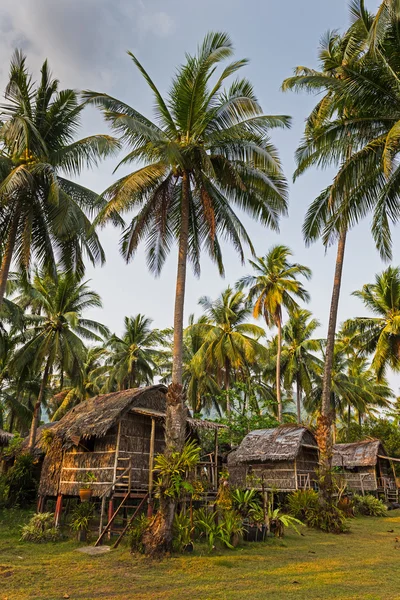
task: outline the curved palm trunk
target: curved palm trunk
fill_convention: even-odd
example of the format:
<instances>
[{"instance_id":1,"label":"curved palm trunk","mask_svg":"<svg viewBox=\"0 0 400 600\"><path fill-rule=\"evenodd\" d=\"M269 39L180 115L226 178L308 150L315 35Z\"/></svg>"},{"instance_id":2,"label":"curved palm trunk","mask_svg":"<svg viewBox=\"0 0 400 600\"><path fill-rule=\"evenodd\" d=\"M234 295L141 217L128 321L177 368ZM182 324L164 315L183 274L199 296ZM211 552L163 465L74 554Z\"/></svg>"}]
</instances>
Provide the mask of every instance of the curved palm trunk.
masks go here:
<instances>
[{"instance_id":1,"label":"curved palm trunk","mask_svg":"<svg viewBox=\"0 0 400 600\"><path fill-rule=\"evenodd\" d=\"M299 374L298 376L297 374L296 381L296 389L297 387L296 394L297 414L297 423L300 424L301 422L301 399L302 391Z\"/></svg>"},{"instance_id":2,"label":"curved palm trunk","mask_svg":"<svg viewBox=\"0 0 400 600\"><path fill-rule=\"evenodd\" d=\"M10 229L8 237L0 270L0 306L2 305L4 297L12 259L17 235L20 215L20 211L21 210L17 209L12 220Z\"/></svg>"},{"instance_id":3,"label":"curved palm trunk","mask_svg":"<svg viewBox=\"0 0 400 600\"><path fill-rule=\"evenodd\" d=\"M277 356L276 373L276 389L278 408L278 422L282 424L282 410L281 389L280 385L281 371L281 357L282 335L282 321L280 317L278 317L277 322L277 326L278 332L277 336L278 340Z\"/></svg>"},{"instance_id":4,"label":"curved palm trunk","mask_svg":"<svg viewBox=\"0 0 400 600\"><path fill-rule=\"evenodd\" d=\"M182 180L181 228L179 242L174 318L173 353L172 382L168 388L166 402L165 439L166 446L165 451L166 457L175 451L181 451L185 441L186 419L186 410L182 382L184 301L185 295L186 273L188 246L189 218L190 183L188 173L184 172ZM153 556L167 552L171 550L173 536L172 532L176 503L175 499L161 493L159 510L142 538L147 554Z\"/></svg>"},{"instance_id":5,"label":"curved palm trunk","mask_svg":"<svg viewBox=\"0 0 400 600\"><path fill-rule=\"evenodd\" d=\"M331 501L332 493L332 483L330 475L332 458L332 446L333 444L332 433L331 383L334 352L336 327L344 258L347 232L345 229L341 234L339 239L337 253L333 288L328 329L325 361L323 378L322 399L321 411L317 421L317 439L320 451L320 471L321 481L320 488L322 499L329 502Z\"/></svg>"},{"instance_id":6,"label":"curved palm trunk","mask_svg":"<svg viewBox=\"0 0 400 600\"><path fill-rule=\"evenodd\" d=\"M225 382L226 404L226 413L229 417L231 411L230 400L230 377L229 362L227 359L225 362Z\"/></svg>"},{"instance_id":7,"label":"curved palm trunk","mask_svg":"<svg viewBox=\"0 0 400 600\"><path fill-rule=\"evenodd\" d=\"M46 389L50 371L51 365L51 359L49 358L46 363L46 364L41 384L38 397L34 407L34 409L30 431L29 439L27 451L32 454L36 440L36 435L39 421L41 405L43 401Z\"/></svg>"}]
</instances>

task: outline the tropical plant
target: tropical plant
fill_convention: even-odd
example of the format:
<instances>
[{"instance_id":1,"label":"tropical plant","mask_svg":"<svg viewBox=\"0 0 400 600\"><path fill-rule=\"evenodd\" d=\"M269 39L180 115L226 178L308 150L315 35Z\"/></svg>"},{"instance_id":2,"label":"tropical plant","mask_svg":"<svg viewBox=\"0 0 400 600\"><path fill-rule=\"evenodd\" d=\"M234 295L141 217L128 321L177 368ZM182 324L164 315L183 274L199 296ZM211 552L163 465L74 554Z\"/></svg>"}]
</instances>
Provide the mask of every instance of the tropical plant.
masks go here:
<instances>
[{"instance_id":1,"label":"tropical plant","mask_svg":"<svg viewBox=\"0 0 400 600\"><path fill-rule=\"evenodd\" d=\"M8 493L7 504L10 506L18 506L24 509L35 501L38 484L37 475L35 471L33 458L30 454L22 453L15 457L14 463L11 468L7 471L5 478Z\"/></svg>"},{"instance_id":2,"label":"tropical plant","mask_svg":"<svg viewBox=\"0 0 400 600\"><path fill-rule=\"evenodd\" d=\"M84 361L85 349L82 338L99 342L110 335L108 329L96 321L87 319L82 316L86 309L101 306L101 298L81 278L71 273L61 273L55 278L37 271L32 282L24 288L16 301L22 307L30 309L29 324L24 332L25 341L16 353L10 366L11 369L19 373L28 368L30 372L39 372L43 369L39 393L34 408L29 439L28 450L32 451L35 441L41 406L44 401L49 379L53 369L57 368L62 382L64 373L71 372Z\"/></svg>"},{"instance_id":3,"label":"tropical plant","mask_svg":"<svg viewBox=\"0 0 400 600\"><path fill-rule=\"evenodd\" d=\"M174 516L174 524L173 531L174 537L173 541L175 549L180 552L184 551L192 542L192 536L194 529L194 527L191 522L190 515L183 511L179 512L176 512Z\"/></svg>"},{"instance_id":4,"label":"tropical plant","mask_svg":"<svg viewBox=\"0 0 400 600\"><path fill-rule=\"evenodd\" d=\"M130 525L128 531L128 540L130 548L132 553L135 552L144 553L145 549L142 541L144 533L149 525L150 520L145 514L141 514L134 519Z\"/></svg>"},{"instance_id":5,"label":"tropical plant","mask_svg":"<svg viewBox=\"0 0 400 600\"><path fill-rule=\"evenodd\" d=\"M303 490L297 490L288 495L287 502L289 513L302 521L306 521L308 512L311 509L316 509L318 504L318 493L314 490L308 489Z\"/></svg>"},{"instance_id":6,"label":"tropical plant","mask_svg":"<svg viewBox=\"0 0 400 600\"><path fill-rule=\"evenodd\" d=\"M341 510L333 503L327 504L318 503L318 505L310 508L306 514L306 522L308 526L316 528L329 533L334 533L338 534L348 532L349 527L345 513Z\"/></svg>"},{"instance_id":7,"label":"tropical plant","mask_svg":"<svg viewBox=\"0 0 400 600\"><path fill-rule=\"evenodd\" d=\"M39 543L58 541L61 537L60 530L54 526L54 514L49 512L45 513L38 513L33 516L27 524L22 527L21 541Z\"/></svg>"},{"instance_id":8,"label":"tropical plant","mask_svg":"<svg viewBox=\"0 0 400 600\"><path fill-rule=\"evenodd\" d=\"M276 537L283 537L284 533L284 528L286 527L294 529L299 535L300 533L298 526L304 526L303 522L291 515L284 514L279 507L274 509L270 506L268 513L268 519L269 527L270 531L274 533Z\"/></svg>"},{"instance_id":9,"label":"tropical plant","mask_svg":"<svg viewBox=\"0 0 400 600\"><path fill-rule=\"evenodd\" d=\"M229 390L235 379L243 378L244 374L249 373L250 366L267 354L264 347L259 341L265 334L263 329L246 321L251 313L250 308L246 305L245 296L242 291L233 291L229 286L217 300L213 301L207 297L203 297L198 301L205 311L206 320L199 322L193 326L200 334L204 341L193 359L194 368L198 372L214 372L217 383L223 383L226 394L226 413L230 415L230 403Z\"/></svg>"},{"instance_id":10,"label":"tropical plant","mask_svg":"<svg viewBox=\"0 0 400 600\"><path fill-rule=\"evenodd\" d=\"M133 388L153 383L156 366L156 360L161 354L160 346L163 342L163 335L159 330L151 328L152 320L138 313L135 317L124 317L124 331L121 338L114 334L107 342L109 354L107 362L110 366L110 370L108 378L108 386L111 391L115 386L120 390Z\"/></svg>"},{"instance_id":11,"label":"tropical plant","mask_svg":"<svg viewBox=\"0 0 400 600\"><path fill-rule=\"evenodd\" d=\"M248 299L253 305L253 315L256 319L262 316L269 327L277 326L276 388L278 407L278 421L282 423L281 376L281 356L283 309L292 312L299 308L295 298L305 301L309 301L309 294L298 279L300 275L307 279L311 278L311 270L306 266L296 263L290 263L292 253L289 248L283 245L278 245L271 248L266 256L249 262L256 274L245 276L238 281L239 288L248 288Z\"/></svg>"},{"instance_id":12,"label":"tropical plant","mask_svg":"<svg viewBox=\"0 0 400 600\"><path fill-rule=\"evenodd\" d=\"M236 488L231 491L232 501L235 508L242 516L243 518L247 518L251 510L255 509L261 506L261 502L258 491L254 489L244 489Z\"/></svg>"},{"instance_id":13,"label":"tropical plant","mask_svg":"<svg viewBox=\"0 0 400 600\"><path fill-rule=\"evenodd\" d=\"M74 140L85 103L80 101L76 90L58 90L59 82L51 77L47 61L42 64L40 81L37 86L27 69L25 56L17 50L11 61L9 79L5 92L6 103L0 106L0 254L2 258L0 270L0 306L3 301L12 260L23 270L29 270L32 258L55 274L57 263L82 275L84 271L83 252L93 263L104 262L104 254L96 234L86 213L94 215L100 205L97 194L65 177L79 175L83 168L97 165L99 160L115 152L119 145L115 139L107 135L93 135L80 140Z\"/></svg>"},{"instance_id":14,"label":"tropical plant","mask_svg":"<svg viewBox=\"0 0 400 600\"><path fill-rule=\"evenodd\" d=\"M221 62L232 55L233 47L228 35L221 33L209 33L194 56L186 55L186 62L176 72L167 100L163 98L150 77L134 55L130 56L149 86L155 98L157 124L126 104L103 93L85 92L86 100L102 108L106 119L131 149L120 164L127 165L139 159L144 165L118 180L103 194L108 202L99 219L103 223L126 211L137 209L122 238L122 251L127 261L133 256L140 242L146 239L148 265L153 272L159 273L174 242L178 243L178 263L174 315L172 380L167 397L166 454L183 449L185 424L182 392L183 350L183 319L187 261L191 262L197 274L200 270L200 250L204 246L223 273L220 238L231 241L243 261L243 241L251 246L250 238L232 207L237 206L269 228L277 229L280 215L286 213L286 185L276 151L269 138L270 127L289 126L288 117L264 115L250 83L244 79L236 79L227 90L222 89L225 81L248 63L242 59L228 64L212 85L210 81ZM170 503L161 505L153 547L157 552L170 547L174 508Z\"/></svg>"},{"instance_id":15,"label":"tropical plant","mask_svg":"<svg viewBox=\"0 0 400 600\"><path fill-rule=\"evenodd\" d=\"M387 507L382 501L370 494L363 496L354 493L352 500L354 507L355 514L366 516L381 517L387 516Z\"/></svg>"},{"instance_id":16,"label":"tropical plant","mask_svg":"<svg viewBox=\"0 0 400 600\"><path fill-rule=\"evenodd\" d=\"M89 530L90 522L94 515L94 505L90 502L81 502L76 505L72 513L71 518L71 523L70 523L72 530L78 532L88 532Z\"/></svg>"},{"instance_id":17,"label":"tropical plant","mask_svg":"<svg viewBox=\"0 0 400 600\"><path fill-rule=\"evenodd\" d=\"M243 518L239 512L234 510L225 510L222 515L219 524L218 536L221 541L226 547L231 549L235 547L244 533Z\"/></svg>"}]
</instances>

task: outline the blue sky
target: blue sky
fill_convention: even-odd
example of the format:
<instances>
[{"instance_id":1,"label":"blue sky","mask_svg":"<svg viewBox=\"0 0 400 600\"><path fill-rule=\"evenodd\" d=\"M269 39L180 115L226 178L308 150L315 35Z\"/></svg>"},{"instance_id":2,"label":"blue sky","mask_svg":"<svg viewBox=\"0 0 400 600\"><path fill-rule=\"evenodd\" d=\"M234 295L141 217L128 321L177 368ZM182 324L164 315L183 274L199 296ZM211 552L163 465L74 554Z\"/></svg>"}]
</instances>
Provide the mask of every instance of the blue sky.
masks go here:
<instances>
[{"instance_id":1,"label":"blue sky","mask_svg":"<svg viewBox=\"0 0 400 600\"><path fill-rule=\"evenodd\" d=\"M291 180L294 167L294 152L301 136L304 120L316 102L312 96L280 92L281 81L290 75L296 65L317 66L318 40L327 29L344 29L349 23L347 0L288 0L281 2L270 0L204 0L197 2L190 0L30 0L2 0L0 7L0 87L4 90L9 58L14 48L19 46L27 52L29 65L36 71L46 56L63 87L88 88L105 92L122 99L151 117L152 101L149 91L125 51L130 49L146 67L162 92L167 92L175 67L183 61L185 51L193 52L208 30L228 31L234 41L237 57L248 57L251 63L243 72L251 81L266 113L291 115L294 121L291 130L273 132L272 137L279 149L287 177ZM93 316L104 321L113 331L120 332L123 317L141 312L153 318L155 326L168 327L172 321L176 266L175 253L171 255L160 278L156 280L148 273L142 249L130 265L125 264L118 251L119 232L108 227L100 233L107 256L107 263L103 268L87 269L93 287L103 297L104 311L93 311ZM329 311L335 253L334 247L326 254L321 244L306 248L302 239L301 226L307 206L330 181L332 173L312 170L290 186L290 214L282 223L280 235L274 234L258 224L245 219L258 254L265 254L270 246L277 242L287 244L293 251L296 260L312 267L313 277L308 286L312 297L309 307L322 324L320 334L325 335ZM340 320L364 313L363 305L350 293L373 279L375 274L384 268L371 240L368 218L349 235L339 316ZM204 257L201 278L196 280L189 271L185 315L199 311L197 300L201 295L217 296L224 287L246 272L231 248L225 247L226 278L222 280L211 263ZM83 173L82 183L100 192L114 180L112 160L95 171ZM107 127L95 110L87 110L81 134L105 132ZM367 4L372 11L379 5L378 0L370 0ZM399 255L398 242L394 250L394 263ZM397 376L391 383L398 388Z\"/></svg>"}]
</instances>

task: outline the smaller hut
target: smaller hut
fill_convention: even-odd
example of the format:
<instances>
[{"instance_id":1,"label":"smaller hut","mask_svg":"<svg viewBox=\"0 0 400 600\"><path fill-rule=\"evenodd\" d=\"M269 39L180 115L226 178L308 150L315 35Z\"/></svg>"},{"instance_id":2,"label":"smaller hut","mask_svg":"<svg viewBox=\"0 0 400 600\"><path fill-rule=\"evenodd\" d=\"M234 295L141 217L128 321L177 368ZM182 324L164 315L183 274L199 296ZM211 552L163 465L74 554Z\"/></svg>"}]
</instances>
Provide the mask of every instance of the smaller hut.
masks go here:
<instances>
[{"instance_id":1,"label":"smaller hut","mask_svg":"<svg viewBox=\"0 0 400 600\"><path fill-rule=\"evenodd\" d=\"M381 441L377 439L369 439L360 442L335 444L333 450L333 454L332 465L345 479L347 485L350 490L363 493L368 492L384 493L388 495L390 490L397 491L395 474L392 460L387 454Z\"/></svg>"},{"instance_id":2,"label":"smaller hut","mask_svg":"<svg viewBox=\"0 0 400 600\"><path fill-rule=\"evenodd\" d=\"M279 492L289 492L299 489L315 488L316 470L318 466L318 447L313 433L306 427L288 424L272 429L255 430L246 435L239 447L228 455L228 468L231 483L241 487L262 488Z\"/></svg>"}]
</instances>

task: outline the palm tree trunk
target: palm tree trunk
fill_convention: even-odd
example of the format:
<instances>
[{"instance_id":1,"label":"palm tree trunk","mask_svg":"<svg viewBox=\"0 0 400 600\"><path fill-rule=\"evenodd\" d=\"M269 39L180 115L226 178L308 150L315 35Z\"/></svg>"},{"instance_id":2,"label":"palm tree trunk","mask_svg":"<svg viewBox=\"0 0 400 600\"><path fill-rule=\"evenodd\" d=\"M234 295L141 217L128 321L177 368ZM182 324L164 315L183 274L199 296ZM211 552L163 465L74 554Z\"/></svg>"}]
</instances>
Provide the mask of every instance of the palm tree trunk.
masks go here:
<instances>
[{"instance_id":1,"label":"palm tree trunk","mask_svg":"<svg viewBox=\"0 0 400 600\"><path fill-rule=\"evenodd\" d=\"M317 424L317 439L320 451L320 472L321 480L320 489L323 500L330 503L332 496L332 483L330 475L332 458L332 421L331 392L331 385L337 318L345 250L347 231L343 230L339 238L331 303L324 370L323 379L321 412L318 417Z\"/></svg>"},{"instance_id":2,"label":"palm tree trunk","mask_svg":"<svg viewBox=\"0 0 400 600\"><path fill-rule=\"evenodd\" d=\"M296 393L297 411L297 421L299 425L301 422L301 397L302 391L301 387L300 378L298 374L297 373L296 380L296 385L297 389Z\"/></svg>"},{"instance_id":3,"label":"palm tree trunk","mask_svg":"<svg viewBox=\"0 0 400 600\"><path fill-rule=\"evenodd\" d=\"M10 228L1 266L0 271L0 306L2 305L6 289L7 282L15 245L19 222L20 216L20 211L21 210L17 209L13 217Z\"/></svg>"},{"instance_id":4,"label":"palm tree trunk","mask_svg":"<svg viewBox=\"0 0 400 600\"><path fill-rule=\"evenodd\" d=\"M349 403L348 407L347 422L347 441L349 441L350 437L351 416L351 406Z\"/></svg>"},{"instance_id":5,"label":"palm tree trunk","mask_svg":"<svg viewBox=\"0 0 400 600\"><path fill-rule=\"evenodd\" d=\"M282 321L280 317L278 317L277 322L277 326L278 332L277 336L278 340L277 356L276 371L276 391L278 407L278 422L282 424L282 410L281 389L280 385L281 365L281 356L282 334Z\"/></svg>"},{"instance_id":6,"label":"palm tree trunk","mask_svg":"<svg viewBox=\"0 0 400 600\"><path fill-rule=\"evenodd\" d=\"M230 382L229 365L229 361L225 360L225 383L224 388L225 386L226 400L226 413L229 417L231 410L230 401L230 397L229 393L230 389Z\"/></svg>"},{"instance_id":7,"label":"palm tree trunk","mask_svg":"<svg viewBox=\"0 0 400 600\"><path fill-rule=\"evenodd\" d=\"M51 366L51 360L49 356L46 364L40 388L38 397L36 402L34 408L30 431L27 452L32 453L35 445L36 439L36 435L39 421L41 404L44 398Z\"/></svg>"},{"instance_id":8,"label":"palm tree trunk","mask_svg":"<svg viewBox=\"0 0 400 600\"><path fill-rule=\"evenodd\" d=\"M186 428L186 410L182 382L184 301L185 295L187 257L188 251L189 219L190 185L189 174L184 172L182 178L182 191L181 216L175 301L174 318L173 352L172 381L168 388L166 401L165 438L166 445L165 454L168 458L175 451L181 451L184 445ZM159 500L159 510L143 536L143 542L147 555L154 556L164 554L172 549L173 535L172 531L176 505L175 499L161 492Z\"/></svg>"}]
</instances>

